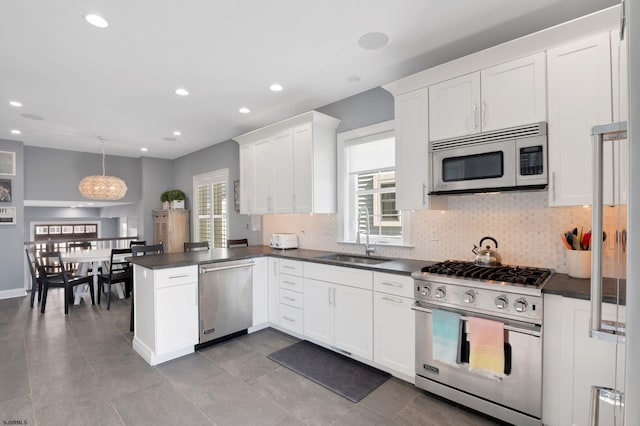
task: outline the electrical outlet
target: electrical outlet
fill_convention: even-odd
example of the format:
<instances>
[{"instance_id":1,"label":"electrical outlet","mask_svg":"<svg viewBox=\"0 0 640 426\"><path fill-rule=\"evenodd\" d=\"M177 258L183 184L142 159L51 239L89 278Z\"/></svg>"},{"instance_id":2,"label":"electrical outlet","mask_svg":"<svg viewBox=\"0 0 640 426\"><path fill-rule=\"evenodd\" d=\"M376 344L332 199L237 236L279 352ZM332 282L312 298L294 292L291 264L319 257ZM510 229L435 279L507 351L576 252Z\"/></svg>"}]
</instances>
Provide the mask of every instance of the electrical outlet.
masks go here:
<instances>
[{"instance_id":1,"label":"electrical outlet","mask_svg":"<svg viewBox=\"0 0 640 426\"><path fill-rule=\"evenodd\" d=\"M433 229L431 230L430 239L432 241L438 241L439 237L438 233L438 229Z\"/></svg>"}]
</instances>

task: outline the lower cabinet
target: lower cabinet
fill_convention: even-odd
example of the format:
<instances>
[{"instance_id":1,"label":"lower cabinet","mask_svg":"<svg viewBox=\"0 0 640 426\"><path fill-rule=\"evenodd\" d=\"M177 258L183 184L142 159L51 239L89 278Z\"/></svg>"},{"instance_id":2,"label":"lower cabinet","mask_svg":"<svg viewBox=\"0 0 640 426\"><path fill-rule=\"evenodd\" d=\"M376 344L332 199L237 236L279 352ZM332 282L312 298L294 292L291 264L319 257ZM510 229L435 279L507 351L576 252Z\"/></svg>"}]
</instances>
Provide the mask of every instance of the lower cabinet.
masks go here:
<instances>
[{"instance_id":1,"label":"lower cabinet","mask_svg":"<svg viewBox=\"0 0 640 426\"><path fill-rule=\"evenodd\" d=\"M543 423L550 426L561 425L588 425L590 405L590 389L592 385L604 386L624 390L625 346L590 338L589 334L590 302L586 300L573 299L555 295L544 295L545 327L543 338ZM599 425L614 425L612 406L601 402L600 407L601 413ZM602 312L604 320L614 320L616 316L616 305L604 304ZM619 312L620 320L624 322L625 307L621 307ZM618 367L617 377L615 373L616 363Z\"/></svg>"},{"instance_id":2,"label":"lower cabinet","mask_svg":"<svg viewBox=\"0 0 640 426\"><path fill-rule=\"evenodd\" d=\"M383 366L396 371L405 375L404 379L413 382L415 378L415 313L411 308L415 300L383 293L375 291L374 296L374 361Z\"/></svg>"},{"instance_id":3,"label":"lower cabinet","mask_svg":"<svg viewBox=\"0 0 640 426\"><path fill-rule=\"evenodd\" d=\"M302 336L304 319L303 312L303 305L302 301L304 296L303 277L304 264L303 262L286 259L281 259L279 263L279 275L278 304L278 323L281 328L286 331L291 332L298 336Z\"/></svg>"},{"instance_id":4,"label":"lower cabinet","mask_svg":"<svg viewBox=\"0 0 640 426\"><path fill-rule=\"evenodd\" d=\"M252 327L256 329L263 328L268 326L269 318L269 311L268 262L267 258L261 257L252 259L254 260L252 291L253 300L252 323Z\"/></svg>"},{"instance_id":5,"label":"lower cabinet","mask_svg":"<svg viewBox=\"0 0 640 426\"><path fill-rule=\"evenodd\" d=\"M280 285L279 278L279 270L280 264L278 258L269 257L268 260L267 271L268 275L267 279L268 283L268 310L269 322L273 325L278 326L280 325L279 292Z\"/></svg>"},{"instance_id":6,"label":"lower cabinet","mask_svg":"<svg viewBox=\"0 0 640 426\"><path fill-rule=\"evenodd\" d=\"M134 333L133 348L139 354L152 366L184 355L193 352L199 338L198 321L198 266L192 266L154 270L134 265L134 293L135 297L134 312Z\"/></svg>"},{"instance_id":7,"label":"lower cabinet","mask_svg":"<svg viewBox=\"0 0 640 426\"><path fill-rule=\"evenodd\" d=\"M367 360L373 360L373 297L371 272L367 271L308 263L309 267L305 267L304 290L304 336L336 348L348 354L360 357ZM337 281L344 279L358 287L319 280L319 276ZM368 285L368 289L360 288Z\"/></svg>"}]
</instances>

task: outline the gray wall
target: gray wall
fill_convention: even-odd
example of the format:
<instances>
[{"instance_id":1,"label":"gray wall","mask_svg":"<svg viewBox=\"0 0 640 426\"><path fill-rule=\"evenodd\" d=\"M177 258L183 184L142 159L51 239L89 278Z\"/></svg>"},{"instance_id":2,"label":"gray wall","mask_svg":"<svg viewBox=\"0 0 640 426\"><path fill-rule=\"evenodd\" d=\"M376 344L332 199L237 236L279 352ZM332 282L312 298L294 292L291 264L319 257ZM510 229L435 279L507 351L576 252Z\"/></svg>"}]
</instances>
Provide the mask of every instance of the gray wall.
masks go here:
<instances>
[{"instance_id":1,"label":"gray wall","mask_svg":"<svg viewBox=\"0 0 640 426\"><path fill-rule=\"evenodd\" d=\"M138 205L138 209L137 213L139 233L140 237L150 243L154 241L154 234L152 218L151 214L152 210L162 208L162 203L159 198L163 192L175 188L181 188L180 184L174 182L175 161L151 158L142 158L141 167L142 173L141 178L142 194L144 194Z\"/></svg>"},{"instance_id":2,"label":"gray wall","mask_svg":"<svg viewBox=\"0 0 640 426\"><path fill-rule=\"evenodd\" d=\"M25 184L24 198L28 200L67 200L71 201L84 200L79 191L78 186L81 179L88 175L102 175L102 155L30 146L24 146L25 168L24 172ZM126 182L128 188L127 195L120 201L127 202L138 202L140 195L139 172L139 159L126 157L106 156L106 174L119 177Z\"/></svg>"},{"instance_id":3,"label":"gray wall","mask_svg":"<svg viewBox=\"0 0 640 426\"><path fill-rule=\"evenodd\" d=\"M174 160L174 181L176 188L182 189L187 195L186 208L192 208L191 200L193 199L193 176L204 173L226 168L229 168L229 184L228 195L229 199L228 224L229 233L228 238L234 239L239 238L247 238L250 245L257 244L262 244L262 234L258 231L251 231L250 222L250 216L237 214L233 207L233 182L239 179L239 145L234 141L228 140Z\"/></svg>"},{"instance_id":4,"label":"gray wall","mask_svg":"<svg viewBox=\"0 0 640 426\"><path fill-rule=\"evenodd\" d=\"M0 291L15 289L22 289L24 286L24 250L23 246L24 224L24 147L22 142L0 139L0 151L16 152L16 176L1 176L0 178L11 180L12 188L12 200L8 203L0 203L0 207L16 207L16 225L0 225Z\"/></svg>"},{"instance_id":5,"label":"gray wall","mask_svg":"<svg viewBox=\"0 0 640 426\"><path fill-rule=\"evenodd\" d=\"M394 119L394 99L392 95L384 89L378 87L317 109L318 111L341 120L336 132L340 133L377 123Z\"/></svg>"}]
</instances>

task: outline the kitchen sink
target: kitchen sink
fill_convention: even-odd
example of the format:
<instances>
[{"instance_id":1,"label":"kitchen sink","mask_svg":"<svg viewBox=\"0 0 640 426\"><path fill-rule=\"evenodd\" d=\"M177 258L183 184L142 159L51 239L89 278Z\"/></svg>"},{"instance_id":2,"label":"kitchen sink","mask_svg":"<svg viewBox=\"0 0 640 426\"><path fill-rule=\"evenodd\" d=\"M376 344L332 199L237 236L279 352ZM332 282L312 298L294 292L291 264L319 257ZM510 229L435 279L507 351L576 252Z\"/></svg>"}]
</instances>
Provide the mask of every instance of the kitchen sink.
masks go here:
<instances>
[{"instance_id":1,"label":"kitchen sink","mask_svg":"<svg viewBox=\"0 0 640 426\"><path fill-rule=\"evenodd\" d=\"M357 264L375 265L386 262L390 261L391 259L366 256L355 255L338 253L334 253L329 255L320 256L319 259L323 259L338 262Z\"/></svg>"}]
</instances>

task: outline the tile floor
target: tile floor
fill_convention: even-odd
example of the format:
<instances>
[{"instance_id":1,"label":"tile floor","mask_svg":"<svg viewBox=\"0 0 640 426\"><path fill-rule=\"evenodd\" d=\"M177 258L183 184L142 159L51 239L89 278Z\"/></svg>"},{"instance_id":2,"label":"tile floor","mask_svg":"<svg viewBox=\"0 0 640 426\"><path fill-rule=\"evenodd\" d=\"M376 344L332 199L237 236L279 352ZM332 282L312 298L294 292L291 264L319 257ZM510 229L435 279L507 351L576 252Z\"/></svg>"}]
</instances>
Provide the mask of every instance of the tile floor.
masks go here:
<instances>
[{"instance_id":1,"label":"tile floor","mask_svg":"<svg viewBox=\"0 0 640 426\"><path fill-rule=\"evenodd\" d=\"M129 328L129 300L115 300L110 310L84 303L71 307L69 316L64 316L62 292L54 290L50 292L45 315L29 308L28 298L0 299L0 418L4 424L53 425L300 425L311 424L360 425L493 425L493 421L437 399L398 379L392 378L358 403L353 403L269 360L265 355L294 343L296 339L271 329L244 336L155 367L148 366L132 349Z\"/></svg>"}]
</instances>

